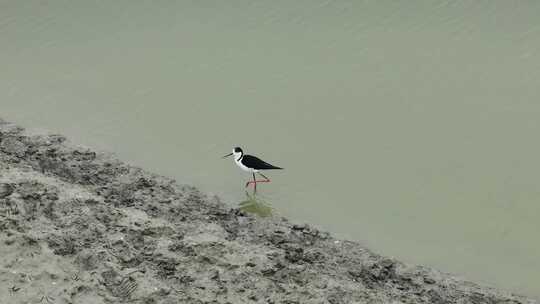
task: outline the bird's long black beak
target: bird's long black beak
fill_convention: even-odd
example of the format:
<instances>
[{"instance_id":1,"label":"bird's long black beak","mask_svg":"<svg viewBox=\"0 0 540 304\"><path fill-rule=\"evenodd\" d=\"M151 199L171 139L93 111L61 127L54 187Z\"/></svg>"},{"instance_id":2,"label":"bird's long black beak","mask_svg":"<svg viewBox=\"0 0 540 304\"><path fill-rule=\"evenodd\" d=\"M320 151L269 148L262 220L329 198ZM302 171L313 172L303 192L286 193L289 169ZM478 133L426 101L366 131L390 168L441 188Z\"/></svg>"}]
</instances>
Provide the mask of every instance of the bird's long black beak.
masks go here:
<instances>
[{"instance_id":1,"label":"bird's long black beak","mask_svg":"<svg viewBox=\"0 0 540 304\"><path fill-rule=\"evenodd\" d=\"M232 153L230 153L226 155L221 158L224 158L228 157L234 154Z\"/></svg>"}]
</instances>

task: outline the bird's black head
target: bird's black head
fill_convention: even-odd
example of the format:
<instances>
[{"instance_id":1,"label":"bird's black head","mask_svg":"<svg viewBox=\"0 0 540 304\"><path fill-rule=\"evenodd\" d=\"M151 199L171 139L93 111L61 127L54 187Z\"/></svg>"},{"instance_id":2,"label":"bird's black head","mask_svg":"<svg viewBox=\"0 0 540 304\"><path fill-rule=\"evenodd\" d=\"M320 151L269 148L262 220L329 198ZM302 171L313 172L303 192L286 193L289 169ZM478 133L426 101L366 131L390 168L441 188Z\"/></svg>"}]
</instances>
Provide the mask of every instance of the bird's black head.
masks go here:
<instances>
[{"instance_id":1,"label":"bird's black head","mask_svg":"<svg viewBox=\"0 0 540 304\"><path fill-rule=\"evenodd\" d=\"M233 147L233 152L228 154L222 157L224 158L229 157L229 156L234 155L236 160L238 160L243 156L243 152L241 148L237 147L235 147L234 149Z\"/></svg>"}]
</instances>

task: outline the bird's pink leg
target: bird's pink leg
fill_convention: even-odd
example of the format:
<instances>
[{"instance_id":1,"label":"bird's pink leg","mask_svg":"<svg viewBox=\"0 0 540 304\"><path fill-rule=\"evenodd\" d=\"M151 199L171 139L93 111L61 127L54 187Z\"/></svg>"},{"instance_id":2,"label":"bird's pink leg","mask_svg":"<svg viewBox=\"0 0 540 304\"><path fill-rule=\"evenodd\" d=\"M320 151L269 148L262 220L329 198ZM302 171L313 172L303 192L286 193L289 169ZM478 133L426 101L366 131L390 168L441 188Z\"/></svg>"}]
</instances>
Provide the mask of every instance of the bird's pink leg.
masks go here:
<instances>
[{"instance_id":1,"label":"bird's pink leg","mask_svg":"<svg viewBox=\"0 0 540 304\"><path fill-rule=\"evenodd\" d=\"M267 177L259 172L258 173L266 180L256 180L255 175L255 173L253 173L253 181L251 181L247 182L245 187L247 187L251 184L254 184L254 189L256 192L257 184L257 183L264 182L268 183L272 181Z\"/></svg>"},{"instance_id":2,"label":"bird's pink leg","mask_svg":"<svg viewBox=\"0 0 540 304\"><path fill-rule=\"evenodd\" d=\"M251 181L247 182L245 187L247 187L251 184L254 184L254 188L256 191L256 185L257 181L255 177L255 173L251 173L253 174L253 181Z\"/></svg>"},{"instance_id":3,"label":"bird's pink leg","mask_svg":"<svg viewBox=\"0 0 540 304\"><path fill-rule=\"evenodd\" d=\"M270 182L271 180L267 177L261 173L259 171L258 174L265 178L265 180L260 180L255 182Z\"/></svg>"}]
</instances>

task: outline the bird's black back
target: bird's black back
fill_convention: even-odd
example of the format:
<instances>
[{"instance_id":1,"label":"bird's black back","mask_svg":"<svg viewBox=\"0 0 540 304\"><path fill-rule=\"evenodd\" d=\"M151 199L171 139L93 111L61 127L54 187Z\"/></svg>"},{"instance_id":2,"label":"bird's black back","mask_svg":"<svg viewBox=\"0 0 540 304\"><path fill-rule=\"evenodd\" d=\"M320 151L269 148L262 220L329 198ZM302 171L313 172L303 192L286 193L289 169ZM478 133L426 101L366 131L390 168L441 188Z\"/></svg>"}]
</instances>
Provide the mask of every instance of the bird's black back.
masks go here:
<instances>
[{"instance_id":1,"label":"bird's black back","mask_svg":"<svg viewBox=\"0 0 540 304\"><path fill-rule=\"evenodd\" d=\"M256 170L263 170L278 169L282 169L284 168L277 167L270 164L254 156L250 155L243 155L241 162L247 167L252 168Z\"/></svg>"}]
</instances>

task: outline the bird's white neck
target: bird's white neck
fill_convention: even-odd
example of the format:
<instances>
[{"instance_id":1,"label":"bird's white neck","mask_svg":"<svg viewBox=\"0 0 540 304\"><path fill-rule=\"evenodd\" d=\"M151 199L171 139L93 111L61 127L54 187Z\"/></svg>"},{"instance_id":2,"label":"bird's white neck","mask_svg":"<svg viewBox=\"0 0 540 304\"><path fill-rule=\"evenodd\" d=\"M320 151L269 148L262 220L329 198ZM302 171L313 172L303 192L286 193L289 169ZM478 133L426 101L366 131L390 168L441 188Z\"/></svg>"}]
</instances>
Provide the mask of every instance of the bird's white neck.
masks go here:
<instances>
[{"instance_id":1,"label":"bird's white neck","mask_svg":"<svg viewBox=\"0 0 540 304\"><path fill-rule=\"evenodd\" d=\"M242 152L241 152L233 152L233 154L235 162L240 162L241 158L242 160L243 154Z\"/></svg>"}]
</instances>

